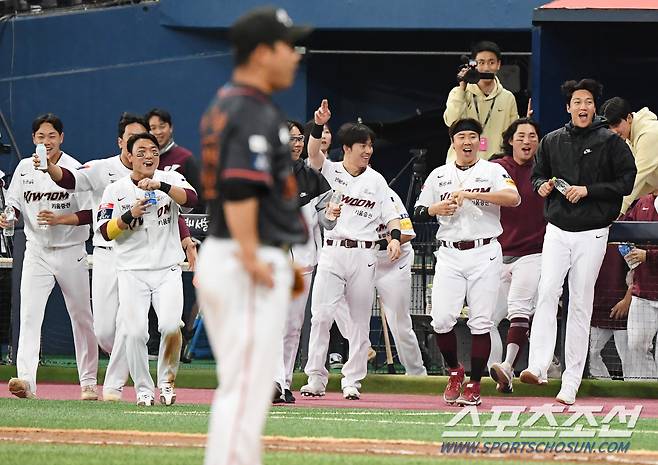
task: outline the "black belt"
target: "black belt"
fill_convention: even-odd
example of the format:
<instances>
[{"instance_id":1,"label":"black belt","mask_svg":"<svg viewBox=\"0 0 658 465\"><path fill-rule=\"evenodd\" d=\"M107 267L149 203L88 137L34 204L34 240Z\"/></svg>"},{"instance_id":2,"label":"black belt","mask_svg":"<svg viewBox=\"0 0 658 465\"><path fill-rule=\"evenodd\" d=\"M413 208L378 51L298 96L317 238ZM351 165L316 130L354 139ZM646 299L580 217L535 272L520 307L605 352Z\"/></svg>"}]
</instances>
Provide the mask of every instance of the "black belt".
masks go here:
<instances>
[{"instance_id":1,"label":"black belt","mask_svg":"<svg viewBox=\"0 0 658 465\"><path fill-rule=\"evenodd\" d=\"M439 245L444 247L453 248L460 250L469 250L478 247L486 245L492 242L496 238L487 238L485 239L480 239L469 241L462 241L454 242L439 240Z\"/></svg>"},{"instance_id":2,"label":"black belt","mask_svg":"<svg viewBox=\"0 0 658 465\"><path fill-rule=\"evenodd\" d=\"M378 241L361 241L346 239L338 241L330 239L326 239L326 244L330 246L339 246L347 248L358 248L373 249L380 244Z\"/></svg>"},{"instance_id":3,"label":"black belt","mask_svg":"<svg viewBox=\"0 0 658 465\"><path fill-rule=\"evenodd\" d=\"M95 246L93 247L107 250L112 250L112 247L108 246Z\"/></svg>"}]
</instances>

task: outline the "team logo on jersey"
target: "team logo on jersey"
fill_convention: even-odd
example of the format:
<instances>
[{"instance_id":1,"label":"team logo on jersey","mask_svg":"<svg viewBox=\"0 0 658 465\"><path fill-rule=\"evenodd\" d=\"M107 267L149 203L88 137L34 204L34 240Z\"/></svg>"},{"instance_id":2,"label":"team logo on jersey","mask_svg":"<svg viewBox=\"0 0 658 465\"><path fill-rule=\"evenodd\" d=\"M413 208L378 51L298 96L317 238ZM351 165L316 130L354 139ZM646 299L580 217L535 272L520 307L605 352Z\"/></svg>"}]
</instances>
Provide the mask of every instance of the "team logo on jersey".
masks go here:
<instances>
[{"instance_id":1,"label":"team logo on jersey","mask_svg":"<svg viewBox=\"0 0 658 465\"><path fill-rule=\"evenodd\" d=\"M515 182L514 181L509 174L505 173L503 175L504 180L505 178L505 183L512 186L516 186Z\"/></svg>"},{"instance_id":2,"label":"team logo on jersey","mask_svg":"<svg viewBox=\"0 0 658 465\"><path fill-rule=\"evenodd\" d=\"M97 215L97 221L111 219L113 214L114 204L112 203L104 203L99 206L99 209Z\"/></svg>"},{"instance_id":3,"label":"team logo on jersey","mask_svg":"<svg viewBox=\"0 0 658 465\"><path fill-rule=\"evenodd\" d=\"M343 194L342 202L344 205L348 205L356 207L363 207L372 209L377 204L373 201L365 199L360 199L344 195Z\"/></svg>"},{"instance_id":4,"label":"team logo on jersey","mask_svg":"<svg viewBox=\"0 0 658 465\"><path fill-rule=\"evenodd\" d=\"M70 195L68 192L46 192L48 193L28 191L24 193L24 198L27 203L33 202L37 202L43 199L51 201L61 201L69 199Z\"/></svg>"},{"instance_id":5,"label":"team logo on jersey","mask_svg":"<svg viewBox=\"0 0 658 465\"><path fill-rule=\"evenodd\" d=\"M443 187L447 185L451 185L452 183L451 179L446 181L443 181L438 183L438 184L439 187Z\"/></svg>"},{"instance_id":6,"label":"team logo on jersey","mask_svg":"<svg viewBox=\"0 0 658 465\"><path fill-rule=\"evenodd\" d=\"M91 167L91 165L87 164L83 164L85 165L82 165L78 167L77 166L77 170L79 170L86 169Z\"/></svg>"}]
</instances>

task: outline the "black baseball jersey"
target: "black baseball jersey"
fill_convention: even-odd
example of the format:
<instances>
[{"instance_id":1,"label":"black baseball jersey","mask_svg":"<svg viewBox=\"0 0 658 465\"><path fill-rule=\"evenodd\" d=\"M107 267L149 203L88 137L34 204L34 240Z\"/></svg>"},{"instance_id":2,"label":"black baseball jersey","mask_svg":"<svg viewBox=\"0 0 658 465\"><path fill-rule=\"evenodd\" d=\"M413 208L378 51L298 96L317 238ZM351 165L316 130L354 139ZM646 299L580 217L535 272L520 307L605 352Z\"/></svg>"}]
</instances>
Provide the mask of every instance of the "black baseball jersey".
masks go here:
<instances>
[{"instance_id":1,"label":"black baseball jersey","mask_svg":"<svg viewBox=\"0 0 658 465\"><path fill-rule=\"evenodd\" d=\"M231 238L224 216L223 205L229 192L241 189L250 195L257 195L259 200L258 221L259 241L264 244L283 245L305 242L307 236L306 227L300 213L297 183L292 168L291 152L288 144L289 136L284 117L267 95L252 87L229 83L220 89L202 119L201 124L204 198L209 202L211 219L209 230L211 236L222 238Z\"/></svg>"}]
</instances>

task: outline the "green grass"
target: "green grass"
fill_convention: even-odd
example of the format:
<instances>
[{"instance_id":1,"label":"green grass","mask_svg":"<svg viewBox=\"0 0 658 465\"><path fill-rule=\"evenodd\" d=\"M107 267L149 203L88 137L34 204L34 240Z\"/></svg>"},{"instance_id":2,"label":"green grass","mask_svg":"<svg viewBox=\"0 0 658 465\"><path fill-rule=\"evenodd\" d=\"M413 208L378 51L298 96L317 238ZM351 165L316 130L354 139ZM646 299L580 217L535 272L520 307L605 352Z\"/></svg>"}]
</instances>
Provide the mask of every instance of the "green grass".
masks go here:
<instances>
[{"instance_id":1,"label":"green grass","mask_svg":"<svg viewBox=\"0 0 658 465\"><path fill-rule=\"evenodd\" d=\"M146 465L202 465L204 450L200 448L177 448L98 446L35 445L0 443L0 463L27 465L110 465L114 464L129 465L133 464ZM277 452L265 453L264 465L427 465L464 465L465 461L452 458L418 458L344 455ZM505 465L527 463L527 460L486 460L481 455L477 459L477 465ZM577 465L573 462L559 462L563 465Z\"/></svg>"},{"instance_id":2,"label":"green grass","mask_svg":"<svg viewBox=\"0 0 658 465\"><path fill-rule=\"evenodd\" d=\"M421 377L398 375L376 374L370 373L363 382L362 392L369 393L414 394L436 394L443 391L448 377L440 376ZM587 379L582 382L578 396L658 398L658 392L655 381L624 382L616 380L599 380ZM202 388L216 388L217 384L214 364L210 364L206 361L195 361L191 364L181 364L176 383L177 387ZM77 370L65 359L54 359L50 365L38 367L38 382L76 384L78 380ZM532 386L523 384L517 381L514 385L514 396L530 396L553 397L559 392L560 380L551 380L547 386ZM494 390L496 386L489 377L482 380L482 396L502 396ZM7 381L16 374L16 368L12 366L0 366L0 382ZM341 374L331 373L327 390L331 392L339 392ZM306 376L302 373L294 373L293 389L298 390L306 381ZM104 363L100 365L98 377L99 383L103 382L105 370ZM156 375L155 362L151 362L152 376Z\"/></svg>"}]
</instances>

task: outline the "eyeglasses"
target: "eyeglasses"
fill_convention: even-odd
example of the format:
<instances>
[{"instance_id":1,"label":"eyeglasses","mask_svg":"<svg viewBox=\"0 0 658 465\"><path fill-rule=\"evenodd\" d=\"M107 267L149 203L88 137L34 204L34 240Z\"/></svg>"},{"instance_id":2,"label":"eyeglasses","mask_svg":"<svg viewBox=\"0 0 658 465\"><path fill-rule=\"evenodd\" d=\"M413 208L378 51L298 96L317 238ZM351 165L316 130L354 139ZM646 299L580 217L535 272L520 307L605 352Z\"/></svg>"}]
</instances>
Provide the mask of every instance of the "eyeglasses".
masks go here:
<instances>
[{"instance_id":1,"label":"eyeglasses","mask_svg":"<svg viewBox=\"0 0 658 465\"><path fill-rule=\"evenodd\" d=\"M303 142L304 138L304 136L302 135L298 136L290 136L290 141L293 142Z\"/></svg>"}]
</instances>

